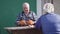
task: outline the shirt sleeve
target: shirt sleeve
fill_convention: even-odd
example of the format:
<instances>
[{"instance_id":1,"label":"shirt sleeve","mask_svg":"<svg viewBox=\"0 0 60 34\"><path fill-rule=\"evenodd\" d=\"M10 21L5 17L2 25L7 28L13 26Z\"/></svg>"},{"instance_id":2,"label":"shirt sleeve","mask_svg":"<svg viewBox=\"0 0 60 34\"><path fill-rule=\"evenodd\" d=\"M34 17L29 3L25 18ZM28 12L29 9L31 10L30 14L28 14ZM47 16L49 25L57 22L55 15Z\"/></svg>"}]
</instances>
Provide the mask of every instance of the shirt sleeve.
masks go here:
<instances>
[{"instance_id":1,"label":"shirt sleeve","mask_svg":"<svg viewBox=\"0 0 60 34\"><path fill-rule=\"evenodd\" d=\"M20 21L21 19L21 14L19 13L17 17L16 21Z\"/></svg>"},{"instance_id":2,"label":"shirt sleeve","mask_svg":"<svg viewBox=\"0 0 60 34\"><path fill-rule=\"evenodd\" d=\"M17 26L20 20L21 20L22 14L19 13L17 16L16 22Z\"/></svg>"},{"instance_id":3,"label":"shirt sleeve","mask_svg":"<svg viewBox=\"0 0 60 34\"><path fill-rule=\"evenodd\" d=\"M37 16L34 12L33 14L33 22L34 20L36 24L37 18Z\"/></svg>"}]
</instances>

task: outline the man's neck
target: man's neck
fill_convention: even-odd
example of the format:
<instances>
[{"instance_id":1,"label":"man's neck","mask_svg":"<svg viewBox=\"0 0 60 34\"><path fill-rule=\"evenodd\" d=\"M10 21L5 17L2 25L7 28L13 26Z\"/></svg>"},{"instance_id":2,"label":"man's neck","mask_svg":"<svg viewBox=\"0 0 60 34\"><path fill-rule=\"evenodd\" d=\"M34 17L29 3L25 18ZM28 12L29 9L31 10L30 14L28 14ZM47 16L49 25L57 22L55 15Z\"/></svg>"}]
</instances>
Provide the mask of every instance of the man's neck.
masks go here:
<instances>
[{"instance_id":1,"label":"man's neck","mask_svg":"<svg viewBox=\"0 0 60 34\"><path fill-rule=\"evenodd\" d=\"M28 15L29 13L30 12L25 12L25 15Z\"/></svg>"}]
</instances>

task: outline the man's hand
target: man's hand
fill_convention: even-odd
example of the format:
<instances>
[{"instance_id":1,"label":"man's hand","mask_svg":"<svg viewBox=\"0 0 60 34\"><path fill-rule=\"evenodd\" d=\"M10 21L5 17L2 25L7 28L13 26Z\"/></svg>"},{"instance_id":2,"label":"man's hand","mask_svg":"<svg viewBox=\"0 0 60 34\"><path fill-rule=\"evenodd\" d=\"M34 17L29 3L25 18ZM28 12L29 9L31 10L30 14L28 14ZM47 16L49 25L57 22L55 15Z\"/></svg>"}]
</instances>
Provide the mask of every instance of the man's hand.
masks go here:
<instances>
[{"instance_id":1,"label":"man's hand","mask_svg":"<svg viewBox=\"0 0 60 34\"><path fill-rule=\"evenodd\" d=\"M26 25L26 21L25 20L21 20L19 23L19 25L22 25L20 26Z\"/></svg>"},{"instance_id":2,"label":"man's hand","mask_svg":"<svg viewBox=\"0 0 60 34\"><path fill-rule=\"evenodd\" d=\"M34 21L30 20L28 20L27 23L29 25L33 25L34 23Z\"/></svg>"}]
</instances>

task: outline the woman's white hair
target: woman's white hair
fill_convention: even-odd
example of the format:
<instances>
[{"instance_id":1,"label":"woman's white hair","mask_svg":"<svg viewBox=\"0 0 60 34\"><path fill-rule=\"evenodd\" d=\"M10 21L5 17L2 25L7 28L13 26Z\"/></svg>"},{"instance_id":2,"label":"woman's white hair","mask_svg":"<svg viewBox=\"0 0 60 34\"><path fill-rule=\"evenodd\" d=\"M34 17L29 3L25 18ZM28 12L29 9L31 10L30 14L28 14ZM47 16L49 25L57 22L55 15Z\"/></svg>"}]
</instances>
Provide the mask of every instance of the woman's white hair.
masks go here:
<instances>
[{"instance_id":1,"label":"woman's white hair","mask_svg":"<svg viewBox=\"0 0 60 34\"><path fill-rule=\"evenodd\" d=\"M43 10L49 13L54 13L54 5L50 3L45 3L47 4L44 4Z\"/></svg>"}]
</instances>

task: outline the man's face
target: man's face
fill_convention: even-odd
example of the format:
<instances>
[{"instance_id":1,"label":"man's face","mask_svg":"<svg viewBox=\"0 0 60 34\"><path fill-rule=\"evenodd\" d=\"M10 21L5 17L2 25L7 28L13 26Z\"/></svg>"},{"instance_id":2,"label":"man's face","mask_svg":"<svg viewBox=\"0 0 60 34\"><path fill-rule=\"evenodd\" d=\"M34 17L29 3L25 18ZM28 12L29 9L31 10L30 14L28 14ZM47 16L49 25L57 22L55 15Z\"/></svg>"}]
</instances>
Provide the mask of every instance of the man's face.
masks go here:
<instances>
[{"instance_id":1,"label":"man's face","mask_svg":"<svg viewBox=\"0 0 60 34\"><path fill-rule=\"evenodd\" d=\"M29 5L25 4L23 7L24 12L29 12Z\"/></svg>"}]
</instances>

